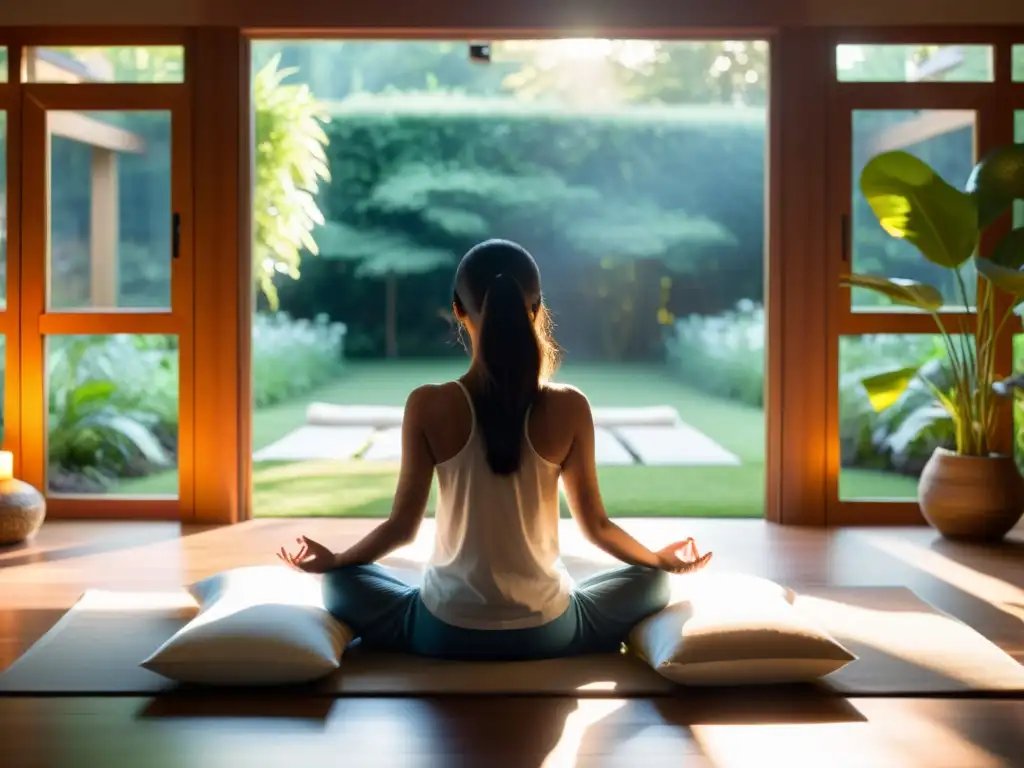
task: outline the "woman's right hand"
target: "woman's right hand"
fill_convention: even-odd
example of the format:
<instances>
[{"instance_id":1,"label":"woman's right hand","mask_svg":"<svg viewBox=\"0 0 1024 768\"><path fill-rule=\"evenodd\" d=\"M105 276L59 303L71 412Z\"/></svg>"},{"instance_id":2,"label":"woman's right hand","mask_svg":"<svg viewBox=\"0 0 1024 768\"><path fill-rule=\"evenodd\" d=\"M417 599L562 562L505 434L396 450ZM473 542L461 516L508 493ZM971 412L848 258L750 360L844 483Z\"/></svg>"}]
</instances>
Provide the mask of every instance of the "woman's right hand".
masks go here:
<instances>
[{"instance_id":1,"label":"woman's right hand","mask_svg":"<svg viewBox=\"0 0 1024 768\"><path fill-rule=\"evenodd\" d=\"M703 569L711 559L713 553L709 552L701 556L692 537L669 545L655 552L658 559L658 568L671 573L691 573Z\"/></svg>"},{"instance_id":2,"label":"woman's right hand","mask_svg":"<svg viewBox=\"0 0 1024 768\"><path fill-rule=\"evenodd\" d=\"M296 569L309 573L326 573L335 567L337 558L332 551L325 546L305 536L301 536L296 540L300 548L295 552L290 552L283 546L277 554L278 558Z\"/></svg>"}]
</instances>

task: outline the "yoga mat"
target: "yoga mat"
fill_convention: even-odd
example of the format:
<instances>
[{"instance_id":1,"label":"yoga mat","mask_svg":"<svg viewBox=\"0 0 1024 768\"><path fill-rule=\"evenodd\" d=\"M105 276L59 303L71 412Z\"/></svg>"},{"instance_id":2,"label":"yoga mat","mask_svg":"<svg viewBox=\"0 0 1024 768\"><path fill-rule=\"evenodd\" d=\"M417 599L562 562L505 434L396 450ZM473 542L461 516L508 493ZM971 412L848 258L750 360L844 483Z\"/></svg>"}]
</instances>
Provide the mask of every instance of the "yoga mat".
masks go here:
<instances>
[{"instance_id":1,"label":"yoga mat","mask_svg":"<svg viewBox=\"0 0 1024 768\"><path fill-rule=\"evenodd\" d=\"M828 588L804 590L797 601L798 610L815 618L860 658L819 683L837 694L869 696L963 696L983 694L1014 695L1024 693L1024 668L976 631L936 609L903 588ZM187 596L164 593L156 606L140 595L130 608L116 607L118 593L88 592L50 631L0 677L0 694L147 695L182 688L137 665L196 613ZM400 655L369 653L355 647L346 651L340 671L308 689L324 695L409 696L466 694L503 695L511 694L634 697L687 694L630 655L598 655L565 659L510 663L438 661Z\"/></svg>"}]
</instances>

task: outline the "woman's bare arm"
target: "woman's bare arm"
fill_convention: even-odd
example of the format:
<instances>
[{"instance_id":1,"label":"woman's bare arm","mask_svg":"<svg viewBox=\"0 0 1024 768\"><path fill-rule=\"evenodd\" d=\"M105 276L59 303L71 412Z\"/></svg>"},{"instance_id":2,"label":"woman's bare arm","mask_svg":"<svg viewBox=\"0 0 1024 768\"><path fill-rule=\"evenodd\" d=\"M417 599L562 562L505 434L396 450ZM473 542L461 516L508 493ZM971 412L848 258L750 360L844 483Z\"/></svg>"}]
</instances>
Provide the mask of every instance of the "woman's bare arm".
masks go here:
<instances>
[{"instance_id":1,"label":"woman's bare arm","mask_svg":"<svg viewBox=\"0 0 1024 768\"><path fill-rule=\"evenodd\" d=\"M700 570L711 560L711 552L701 555L692 539L674 542L658 551L650 550L609 519L600 492L596 466L594 421L589 402L581 392L568 388L563 391L567 401L563 413L572 421L574 432L573 444L562 466L562 477L572 514L587 539L597 547L627 564L651 567L677 573L686 573Z\"/></svg>"},{"instance_id":2,"label":"woman's bare arm","mask_svg":"<svg viewBox=\"0 0 1024 768\"><path fill-rule=\"evenodd\" d=\"M423 518L428 500L434 472L434 460L423 429L424 419L430 396L429 388L423 387L413 391L407 400L402 423L402 448L401 465L397 488L390 516L355 545L335 556L335 566L341 566L372 563L414 540Z\"/></svg>"}]
</instances>

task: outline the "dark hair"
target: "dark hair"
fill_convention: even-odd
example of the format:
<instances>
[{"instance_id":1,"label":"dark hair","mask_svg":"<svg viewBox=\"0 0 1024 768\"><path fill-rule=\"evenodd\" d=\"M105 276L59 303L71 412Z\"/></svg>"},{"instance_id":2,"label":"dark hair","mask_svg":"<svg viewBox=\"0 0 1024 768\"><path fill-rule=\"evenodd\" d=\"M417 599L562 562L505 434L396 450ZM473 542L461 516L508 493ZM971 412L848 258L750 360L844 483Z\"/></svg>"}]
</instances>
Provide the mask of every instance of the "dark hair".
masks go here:
<instances>
[{"instance_id":1,"label":"dark hair","mask_svg":"<svg viewBox=\"0 0 1024 768\"><path fill-rule=\"evenodd\" d=\"M521 245L505 240L487 240L470 249L459 263L454 282L454 303L457 310L470 317L478 327L476 359L484 375L479 391L472 392L478 423L482 431L488 464L497 475L515 474L521 464L526 414L536 400L544 381L552 375L557 365L557 349L550 335L550 318L543 304L539 269L533 257Z\"/></svg>"}]
</instances>

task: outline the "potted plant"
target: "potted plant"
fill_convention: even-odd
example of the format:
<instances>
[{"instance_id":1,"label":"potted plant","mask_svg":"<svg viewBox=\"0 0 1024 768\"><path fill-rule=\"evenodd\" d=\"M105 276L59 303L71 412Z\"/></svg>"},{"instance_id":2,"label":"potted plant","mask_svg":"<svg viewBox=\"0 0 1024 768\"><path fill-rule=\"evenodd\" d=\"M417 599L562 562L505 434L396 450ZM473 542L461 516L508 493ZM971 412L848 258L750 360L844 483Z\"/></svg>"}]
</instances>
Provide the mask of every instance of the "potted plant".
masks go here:
<instances>
[{"instance_id":1,"label":"potted plant","mask_svg":"<svg viewBox=\"0 0 1024 768\"><path fill-rule=\"evenodd\" d=\"M996 345L1002 331L1024 299L1024 228L1013 229L986 256L978 253L981 232L1009 209L1014 199L1024 198L1024 143L1000 148L981 161L974 169L963 191L947 183L928 164L905 152L888 152L875 157L865 167L860 178L860 190L885 231L892 237L909 241L928 261L952 272L959 299L968 313L973 309L962 270L972 259L978 275L975 333L942 311L946 303L937 287L913 280L865 275L843 275L842 285L874 291L895 303L931 314L946 347L945 376L926 375L920 366L885 372L862 380L872 406L881 411L895 403L915 380L924 382L953 423L956 450L937 448L925 466L919 481L918 498L924 518L945 537L981 540L1001 539L1024 514L1024 483L1012 455L995 453L1001 397L1014 392L1013 379L1004 380L995 369ZM920 420L922 430L934 422L934 416ZM1009 300L996 301L1001 293Z\"/></svg>"}]
</instances>

